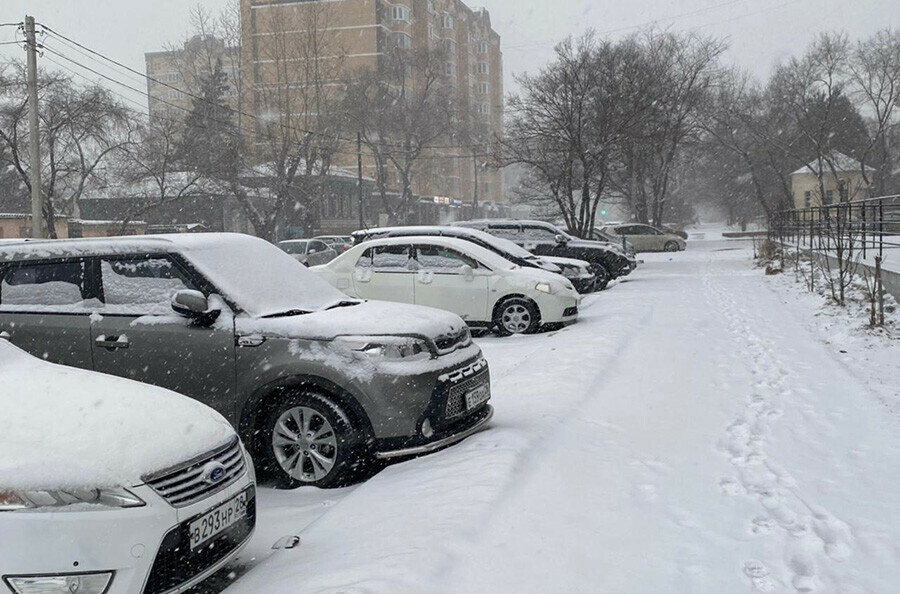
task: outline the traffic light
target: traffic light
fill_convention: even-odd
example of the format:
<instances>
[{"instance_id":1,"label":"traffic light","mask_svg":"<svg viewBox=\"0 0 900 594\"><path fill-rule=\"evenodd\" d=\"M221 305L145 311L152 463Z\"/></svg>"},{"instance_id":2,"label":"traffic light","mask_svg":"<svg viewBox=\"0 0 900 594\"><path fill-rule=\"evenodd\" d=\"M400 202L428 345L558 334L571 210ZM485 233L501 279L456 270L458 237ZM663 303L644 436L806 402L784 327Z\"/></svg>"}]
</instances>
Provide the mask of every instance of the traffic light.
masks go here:
<instances>
[{"instance_id":1,"label":"traffic light","mask_svg":"<svg viewBox=\"0 0 900 594\"><path fill-rule=\"evenodd\" d=\"M606 216L607 212L607 210L602 208L600 212L601 216Z\"/></svg>"}]
</instances>

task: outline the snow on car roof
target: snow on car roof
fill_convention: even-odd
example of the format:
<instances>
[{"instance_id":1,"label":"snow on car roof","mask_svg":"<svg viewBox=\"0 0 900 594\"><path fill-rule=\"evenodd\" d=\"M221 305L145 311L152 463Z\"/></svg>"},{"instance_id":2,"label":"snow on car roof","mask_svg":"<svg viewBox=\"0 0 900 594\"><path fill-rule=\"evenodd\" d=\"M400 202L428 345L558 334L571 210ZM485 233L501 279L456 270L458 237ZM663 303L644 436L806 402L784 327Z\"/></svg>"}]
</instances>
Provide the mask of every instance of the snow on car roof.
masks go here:
<instances>
[{"instance_id":1,"label":"snow on car roof","mask_svg":"<svg viewBox=\"0 0 900 594\"><path fill-rule=\"evenodd\" d=\"M497 248L520 258L534 258L535 256L517 244L507 239L499 237L475 228L459 226L436 226L401 226L372 228L365 230L354 231L353 236L362 237L384 233L402 233L406 236L421 234L428 236L433 233L445 233L460 236L467 236L479 239L483 242L493 245Z\"/></svg>"},{"instance_id":2,"label":"snow on car roof","mask_svg":"<svg viewBox=\"0 0 900 594\"><path fill-rule=\"evenodd\" d=\"M382 238L368 241L359 246L373 247L381 245L390 245L410 243L437 245L453 249L473 257L491 268L506 269L517 266L515 264L496 253L464 239L442 236L412 236Z\"/></svg>"},{"instance_id":3,"label":"snow on car roof","mask_svg":"<svg viewBox=\"0 0 900 594\"><path fill-rule=\"evenodd\" d=\"M257 237L236 233L197 233L86 239L50 240L0 246L0 261L76 256L89 256L181 252L219 289L243 310L253 316L264 316L296 309L314 311L348 298L275 245Z\"/></svg>"},{"instance_id":4,"label":"snow on car roof","mask_svg":"<svg viewBox=\"0 0 900 594\"><path fill-rule=\"evenodd\" d=\"M5 387L0 391L0 452L0 485L9 489L34 489L89 488L136 485L142 483L141 477L186 461L221 446L235 435L229 423L217 412L197 401L168 390L126 379L49 363L28 354L0 338L0 373Z\"/></svg>"}]
</instances>

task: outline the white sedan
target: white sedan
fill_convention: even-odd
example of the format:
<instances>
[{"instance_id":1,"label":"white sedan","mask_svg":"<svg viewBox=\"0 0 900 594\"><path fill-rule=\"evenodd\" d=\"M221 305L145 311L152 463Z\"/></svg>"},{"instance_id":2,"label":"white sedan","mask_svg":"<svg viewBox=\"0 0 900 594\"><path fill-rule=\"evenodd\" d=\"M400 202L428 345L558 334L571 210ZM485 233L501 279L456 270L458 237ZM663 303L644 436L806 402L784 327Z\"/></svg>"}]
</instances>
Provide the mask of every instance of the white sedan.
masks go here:
<instances>
[{"instance_id":1,"label":"white sedan","mask_svg":"<svg viewBox=\"0 0 900 594\"><path fill-rule=\"evenodd\" d=\"M569 280L557 274L533 268L521 267L486 249L464 240L446 237L417 236L380 239L359 244L325 265L311 268L336 287L354 297L424 305L456 313L473 326L494 327L499 334L532 333L545 324L567 324L577 320L580 298Z\"/></svg>"},{"instance_id":2,"label":"white sedan","mask_svg":"<svg viewBox=\"0 0 900 594\"><path fill-rule=\"evenodd\" d=\"M199 402L161 388L96 373L47 363L29 355L0 337L0 474L0 591L16 594L114 594L175 592L192 586L229 562L249 539L255 525L255 481L252 464L234 430L222 416Z\"/></svg>"}]
</instances>

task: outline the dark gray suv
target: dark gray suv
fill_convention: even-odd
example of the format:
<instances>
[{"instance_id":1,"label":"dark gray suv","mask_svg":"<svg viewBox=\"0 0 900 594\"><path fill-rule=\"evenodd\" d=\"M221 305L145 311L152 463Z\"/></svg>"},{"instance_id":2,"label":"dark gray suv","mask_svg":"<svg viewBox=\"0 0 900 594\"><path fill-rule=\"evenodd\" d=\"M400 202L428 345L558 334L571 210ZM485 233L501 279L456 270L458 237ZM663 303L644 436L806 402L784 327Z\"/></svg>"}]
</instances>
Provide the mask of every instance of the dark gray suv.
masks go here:
<instances>
[{"instance_id":1,"label":"dark gray suv","mask_svg":"<svg viewBox=\"0 0 900 594\"><path fill-rule=\"evenodd\" d=\"M485 427L491 417L489 368L461 317L429 308L348 298L278 248L258 238L234 233L4 243L0 248L0 329L18 346L49 361L118 375L168 388L196 398L220 411L237 429L254 454L257 467L281 486L337 486L353 479L362 460L417 455L450 445Z\"/></svg>"}]
</instances>

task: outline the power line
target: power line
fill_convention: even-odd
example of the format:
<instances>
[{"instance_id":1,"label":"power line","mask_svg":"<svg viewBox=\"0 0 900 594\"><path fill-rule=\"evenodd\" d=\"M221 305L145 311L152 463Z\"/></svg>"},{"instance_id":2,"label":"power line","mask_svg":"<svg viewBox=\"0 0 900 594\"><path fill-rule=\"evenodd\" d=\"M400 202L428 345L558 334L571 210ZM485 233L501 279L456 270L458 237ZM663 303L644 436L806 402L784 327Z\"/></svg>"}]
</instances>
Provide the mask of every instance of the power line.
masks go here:
<instances>
[{"instance_id":1,"label":"power line","mask_svg":"<svg viewBox=\"0 0 900 594\"><path fill-rule=\"evenodd\" d=\"M63 59L108 81L114 83L134 92L144 95L144 91L127 84L79 62L59 52L51 47L44 45L46 51ZM250 135L254 135L268 140L283 141L279 137L260 131L240 127L229 121L212 118L207 118L214 122L228 127L219 131L237 138L242 138L240 132ZM453 159L468 159L470 155L432 155L425 154L417 156L416 160L426 160L445 161ZM187 113L191 113L190 109L154 96L155 101ZM60 67L89 81L91 80L79 72L75 71L48 57L47 60ZM357 153L344 150L335 150L334 154L350 157L355 157ZM116 95L136 105L143 107L143 105L121 94L111 91ZM184 123L177 120L169 119L155 114L149 117L158 117L172 123ZM205 126L198 125L193 126L202 129L209 129ZM426 147L422 150L432 150L436 147ZM326 137L330 139L340 140L340 137ZM489 154L482 154L478 157L489 157Z\"/></svg>"},{"instance_id":2,"label":"power line","mask_svg":"<svg viewBox=\"0 0 900 594\"><path fill-rule=\"evenodd\" d=\"M86 46L56 31L41 22L41 26L53 36L65 43L70 44L138 76L162 86L184 94L189 97L212 105L217 105L203 97L134 69L120 62ZM325 134L284 123L279 126L304 134L323 136L329 140L333 138L348 143L354 143L355 139L338 136L334 137ZM430 149L461 150L477 150L489 142L485 142L471 145L447 145L441 146L433 145L426 148ZM266 124L260 116L229 107L235 113ZM406 149L402 144L380 142L376 145L396 152L397 149Z\"/></svg>"}]
</instances>

